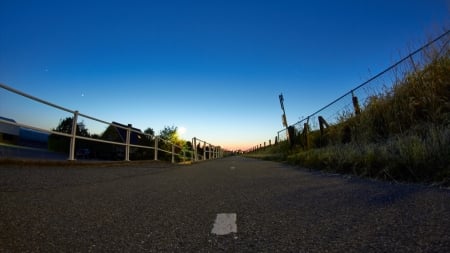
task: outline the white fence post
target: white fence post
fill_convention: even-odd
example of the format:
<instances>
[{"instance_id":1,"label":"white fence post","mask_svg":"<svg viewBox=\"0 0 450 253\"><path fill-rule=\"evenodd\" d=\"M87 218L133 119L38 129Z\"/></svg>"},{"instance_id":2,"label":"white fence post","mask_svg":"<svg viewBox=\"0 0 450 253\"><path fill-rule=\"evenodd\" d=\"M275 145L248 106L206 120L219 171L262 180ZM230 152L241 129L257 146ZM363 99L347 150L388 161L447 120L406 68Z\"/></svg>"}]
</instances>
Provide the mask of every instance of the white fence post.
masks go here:
<instances>
[{"instance_id":1,"label":"white fence post","mask_svg":"<svg viewBox=\"0 0 450 253\"><path fill-rule=\"evenodd\" d=\"M74 115L72 122L72 126L71 137L70 143L69 156L68 160L72 160L71 161L75 160L75 149L76 137L77 127L78 111L76 111L75 110Z\"/></svg>"},{"instance_id":2,"label":"white fence post","mask_svg":"<svg viewBox=\"0 0 450 253\"><path fill-rule=\"evenodd\" d=\"M172 148L172 163L175 163L175 145L172 143L171 142Z\"/></svg>"},{"instance_id":3,"label":"white fence post","mask_svg":"<svg viewBox=\"0 0 450 253\"><path fill-rule=\"evenodd\" d=\"M198 161L197 147L196 138L195 136L192 140L193 150L193 157L194 161Z\"/></svg>"},{"instance_id":4,"label":"white fence post","mask_svg":"<svg viewBox=\"0 0 450 253\"><path fill-rule=\"evenodd\" d=\"M158 160L158 136L155 136L154 151L154 160Z\"/></svg>"},{"instance_id":5,"label":"white fence post","mask_svg":"<svg viewBox=\"0 0 450 253\"><path fill-rule=\"evenodd\" d=\"M132 125L130 124L128 124L126 135L126 139L125 156L125 161L130 161L129 157L130 153L130 145L131 131Z\"/></svg>"},{"instance_id":6,"label":"white fence post","mask_svg":"<svg viewBox=\"0 0 450 253\"><path fill-rule=\"evenodd\" d=\"M207 148L205 141L203 144L203 160L206 160L206 146Z\"/></svg>"},{"instance_id":7,"label":"white fence post","mask_svg":"<svg viewBox=\"0 0 450 253\"><path fill-rule=\"evenodd\" d=\"M195 137L193 139L192 145L193 144L192 152L188 152L190 153L190 160L191 162L195 162L195 158L196 148L194 145L194 141Z\"/></svg>"}]
</instances>

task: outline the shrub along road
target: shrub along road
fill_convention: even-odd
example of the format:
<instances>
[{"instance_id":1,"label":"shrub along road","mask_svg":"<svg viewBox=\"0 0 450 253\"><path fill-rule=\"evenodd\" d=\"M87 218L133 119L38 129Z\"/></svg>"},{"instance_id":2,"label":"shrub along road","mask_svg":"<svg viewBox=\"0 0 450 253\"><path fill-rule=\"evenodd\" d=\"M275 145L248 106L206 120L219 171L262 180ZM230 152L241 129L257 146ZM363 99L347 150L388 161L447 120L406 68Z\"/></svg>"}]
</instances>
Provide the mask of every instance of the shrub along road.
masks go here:
<instances>
[{"instance_id":1,"label":"shrub along road","mask_svg":"<svg viewBox=\"0 0 450 253\"><path fill-rule=\"evenodd\" d=\"M1 165L0 173L0 252L102 252L106 251L149 252L313 252L450 252L450 190L416 185L394 184L351 177L312 172L278 163L239 157L230 157L218 160L202 162L191 165L170 165L162 163L142 163L125 165L105 166L96 165L79 167L40 167Z\"/></svg>"}]
</instances>

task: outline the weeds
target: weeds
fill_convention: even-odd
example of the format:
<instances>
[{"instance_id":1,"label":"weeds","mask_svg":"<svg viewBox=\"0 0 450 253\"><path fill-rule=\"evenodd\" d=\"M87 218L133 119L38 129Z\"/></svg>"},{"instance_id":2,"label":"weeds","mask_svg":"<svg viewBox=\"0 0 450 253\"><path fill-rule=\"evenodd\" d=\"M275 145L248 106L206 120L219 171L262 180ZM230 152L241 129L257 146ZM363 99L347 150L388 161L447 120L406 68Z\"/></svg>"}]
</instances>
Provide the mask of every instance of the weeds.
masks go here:
<instances>
[{"instance_id":1,"label":"weeds","mask_svg":"<svg viewBox=\"0 0 450 253\"><path fill-rule=\"evenodd\" d=\"M435 182L450 183L450 130L442 127L434 127L422 138L416 135L409 135L397 136L389 139L384 142L370 143L362 145L354 142L343 145L331 145L326 147L297 152L287 156L286 160L291 163L300 165L311 168L341 173L346 173L375 178L392 180L416 182Z\"/></svg>"},{"instance_id":2,"label":"weeds","mask_svg":"<svg viewBox=\"0 0 450 253\"><path fill-rule=\"evenodd\" d=\"M311 132L307 138L311 144L309 148L299 148L295 151L277 150L278 156L284 158L289 162L312 168L343 173L350 173L365 176L397 181L424 182L438 182L446 185L450 185L450 54L448 43L441 50L433 49L423 53L425 62L429 62L419 71L416 66L403 77L397 77L392 88L371 96L363 106L363 110L357 115L344 111L338 117L338 123L328 128L323 136L317 131ZM267 154L271 152L266 150Z\"/></svg>"}]
</instances>

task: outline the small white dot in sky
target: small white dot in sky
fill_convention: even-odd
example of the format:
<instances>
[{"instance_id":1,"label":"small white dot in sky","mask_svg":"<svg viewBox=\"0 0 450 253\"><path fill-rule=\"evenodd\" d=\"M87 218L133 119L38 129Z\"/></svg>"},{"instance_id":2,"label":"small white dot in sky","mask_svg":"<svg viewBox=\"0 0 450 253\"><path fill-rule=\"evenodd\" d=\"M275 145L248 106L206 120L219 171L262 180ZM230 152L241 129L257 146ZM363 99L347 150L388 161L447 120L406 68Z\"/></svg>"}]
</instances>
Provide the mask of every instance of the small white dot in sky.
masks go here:
<instances>
[{"instance_id":1,"label":"small white dot in sky","mask_svg":"<svg viewBox=\"0 0 450 253\"><path fill-rule=\"evenodd\" d=\"M81 96L82 97L86 96L85 95L82 91Z\"/></svg>"}]
</instances>

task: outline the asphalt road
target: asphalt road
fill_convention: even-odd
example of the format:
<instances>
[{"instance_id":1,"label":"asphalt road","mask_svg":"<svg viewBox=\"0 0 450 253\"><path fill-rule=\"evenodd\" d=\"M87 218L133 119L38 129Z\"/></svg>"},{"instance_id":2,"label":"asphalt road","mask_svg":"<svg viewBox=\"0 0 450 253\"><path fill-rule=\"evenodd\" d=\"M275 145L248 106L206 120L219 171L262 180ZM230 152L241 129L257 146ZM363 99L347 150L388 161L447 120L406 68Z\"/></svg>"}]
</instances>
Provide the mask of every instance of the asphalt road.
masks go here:
<instances>
[{"instance_id":1,"label":"asphalt road","mask_svg":"<svg viewBox=\"0 0 450 253\"><path fill-rule=\"evenodd\" d=\"M0 170L0 252L450 252L450 190L424 186L382 182L352 177L314 172L278 163L239 157L230 157L191 165L171 165L160 163L137 164L125 166L41 167L1 165ZM220 215L232 219L222 232L216 232Z\"/></svg>"}]
</instances>

